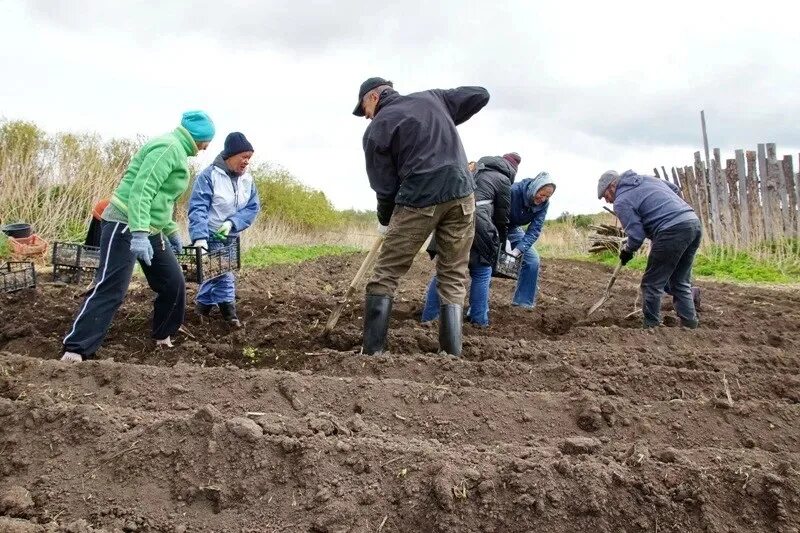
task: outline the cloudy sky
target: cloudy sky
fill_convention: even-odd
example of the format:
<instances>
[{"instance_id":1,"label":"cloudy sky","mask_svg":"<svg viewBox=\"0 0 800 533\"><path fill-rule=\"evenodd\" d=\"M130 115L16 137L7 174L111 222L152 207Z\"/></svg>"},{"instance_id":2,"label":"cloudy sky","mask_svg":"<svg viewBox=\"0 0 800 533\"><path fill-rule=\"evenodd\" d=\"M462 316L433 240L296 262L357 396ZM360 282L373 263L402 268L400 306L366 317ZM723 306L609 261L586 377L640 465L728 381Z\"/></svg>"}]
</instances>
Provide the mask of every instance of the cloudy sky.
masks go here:
<instances>
[{"instance_id":1,"label":"cloudy sky","mask_svg":"<svg viewBox=\"0 0 800 533\"><path fill-rule=\"evenodd\" d=\"M468 1L240 0L214 1L0 0L0 118L33 120L48 131L93 131L105 136L157 135L173 127L184 109L204 108L213 118L219 131L204 161L221 149L225 133L239 129L253 141L257 159L281 164L308 185L323 190L339 208L375 208L364 170L361 136L368 122L351 115L361 80L377 75L392 79L400 92L481 84L492 93L488 107L459 128L470 159L517 150L522 156L520 178L548 170L559 183L550 214L596 212L602 206L593 193L597 177L606 169L650 171L654 167L691 164L693 152L703 146L698 111L706 110L711 144L732 158L734 148L754 148L757 142L778 142L779 154L799 152L800 114L799 4L787 2L577 2L497 1Z\"/></svg>"}]
</instances>

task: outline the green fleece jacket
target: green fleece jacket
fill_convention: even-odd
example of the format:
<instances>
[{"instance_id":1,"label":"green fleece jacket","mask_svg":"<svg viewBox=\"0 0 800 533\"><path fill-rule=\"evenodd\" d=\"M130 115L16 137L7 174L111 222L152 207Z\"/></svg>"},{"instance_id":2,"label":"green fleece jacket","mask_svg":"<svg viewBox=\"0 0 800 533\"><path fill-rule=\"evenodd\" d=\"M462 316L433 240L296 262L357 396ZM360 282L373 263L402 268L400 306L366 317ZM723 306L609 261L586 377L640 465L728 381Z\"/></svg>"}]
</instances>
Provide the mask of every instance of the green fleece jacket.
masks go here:
<instances>
[{"instance_id":1,"label":"green fleece jacket","mask_svg":"<svg viewBox=\"0 0 800 533\"><path fill-rule=\"evenodd\" d=\"M188 189L190 178L187 157L197 155L197 146L189 133L184 127L180 126L170 133L150 140L135 154L113 195L110 202L126 214L130 230L154 233L163 232L166 236L178 231L177 224L172 220L175 201Z\"/></svg>"}]
</instances>

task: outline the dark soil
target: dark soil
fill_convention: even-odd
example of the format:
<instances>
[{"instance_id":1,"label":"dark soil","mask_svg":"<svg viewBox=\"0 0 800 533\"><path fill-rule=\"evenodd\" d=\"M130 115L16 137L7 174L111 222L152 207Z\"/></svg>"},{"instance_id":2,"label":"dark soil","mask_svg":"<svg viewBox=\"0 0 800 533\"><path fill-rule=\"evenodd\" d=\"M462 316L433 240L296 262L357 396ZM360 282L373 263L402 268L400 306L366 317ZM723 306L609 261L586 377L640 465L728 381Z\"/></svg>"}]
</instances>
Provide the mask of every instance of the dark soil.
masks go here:
<instances>
[{"instance_id":1,"label":"dark soil","mask_svg":"<svg viewBox=\"0 0 800 533\"><path fill-rule=\"evenodd\" d=\"M202 321L191 312L173 350L156 350L148 335L151 293L144 283L135 283L95 361L72 365L59 363L60 342L82 300L77 287L42 283L38 289L0 296L0 532L163 532L410 532L573 532L800 531L800 293L704 282L700 330L678 328L668 300L664 303L665 326L653 331L641 331L639 318L623 318L635 308L637 274L625 271L606 306L586 320L585 311L602 293L611 270L598 265L567 261L544 261L538 308L529 312L508 306L513 284L495 279L489 329L466 326L463 359L437 355L437 327L419 325L423 293L432 265L421 256L397 293L390 336L391 356L359 356L361 298L345 311L334 334L322 336L324 323L364 256L348 256L245 273L240 277L238 306L245 328L231 332L217 315Z\"/></svg>"}]
</instances>

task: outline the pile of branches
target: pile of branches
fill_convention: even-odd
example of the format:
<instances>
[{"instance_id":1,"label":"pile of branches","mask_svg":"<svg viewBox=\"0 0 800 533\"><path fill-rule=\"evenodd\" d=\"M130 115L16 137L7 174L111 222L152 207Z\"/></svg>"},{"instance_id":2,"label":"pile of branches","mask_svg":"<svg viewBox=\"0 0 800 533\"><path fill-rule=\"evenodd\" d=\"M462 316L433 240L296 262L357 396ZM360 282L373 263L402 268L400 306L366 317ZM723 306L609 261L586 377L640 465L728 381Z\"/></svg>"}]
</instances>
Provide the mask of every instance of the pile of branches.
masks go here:
<instances>
[{"instance_id":1,"label":"pile of branches","mask_svg":"<svg viewBox=\"0 0 800 533\"><path fill-rule=\"evenodd\" d=\"M627 239L626 235L623 229L617 226L608 224L602 224L598 225L590 225L589 228L595 231L590 235L589 240L590 244L589 253L597 254L608 251L616 255L620 252L621 247Z\"/></svg>"}]
</instances>

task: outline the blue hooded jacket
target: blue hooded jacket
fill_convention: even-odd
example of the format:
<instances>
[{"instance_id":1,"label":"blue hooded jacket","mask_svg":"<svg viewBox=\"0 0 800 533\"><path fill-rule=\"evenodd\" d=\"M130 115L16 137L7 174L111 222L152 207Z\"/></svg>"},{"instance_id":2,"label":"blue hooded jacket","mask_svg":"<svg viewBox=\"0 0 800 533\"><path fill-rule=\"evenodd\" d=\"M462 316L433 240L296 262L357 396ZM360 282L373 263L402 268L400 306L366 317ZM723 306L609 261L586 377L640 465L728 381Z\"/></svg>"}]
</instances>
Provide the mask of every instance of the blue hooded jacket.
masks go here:
<instances>
[{"instance_id":1,"label":"blue hooded jacket","mask_svg":"<svg viewBox=\"0 0 800 533\"><path fill-rule=\"evenodd\" d=\"M549 199L538 206L533 203L533 198L542 187L550 184L555 190L556 184L548 172L541 172L534 178L526 178L513 184L511 188L511 202L509 230L516 227L528 225L527 229L523 238L515 247L523 253L527 252L540 236L549 205Z\"/></svg>"},{"instance_id":2,"label":"blue hooded jacket","mask_svg":"<svg viewBox=\"0 0 800 533\"><path fill-rule=\"evenodd\" d=\"M684 222L699 220L691 207L679 196L679 190L674 184L653 177L639 175L629 169L619 177L614 204L614 209L628 237L625 249L633 253L640 248L645 238L652 239L660 231Z\"/></svg>"}]
</instances>

